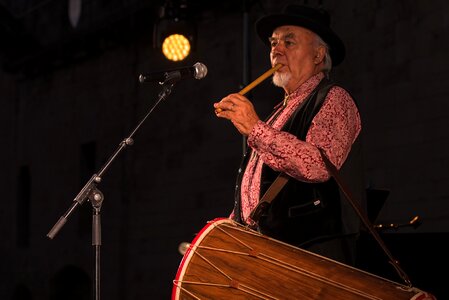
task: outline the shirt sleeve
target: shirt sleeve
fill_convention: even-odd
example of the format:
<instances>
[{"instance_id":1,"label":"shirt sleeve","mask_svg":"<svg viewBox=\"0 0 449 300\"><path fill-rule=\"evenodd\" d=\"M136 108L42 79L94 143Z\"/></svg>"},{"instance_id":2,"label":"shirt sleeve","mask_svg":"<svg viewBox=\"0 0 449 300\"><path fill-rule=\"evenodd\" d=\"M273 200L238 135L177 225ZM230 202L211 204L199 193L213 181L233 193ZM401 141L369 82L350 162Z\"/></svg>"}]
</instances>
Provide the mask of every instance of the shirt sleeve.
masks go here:
<instances>
[{"instance_id":1,"label":"shirt sleeve","mask_svg":"<svg viewBox=\"0 0 449 300\"><path fill-rule=\"evenodd\" d=\"M264 122L260 121L255 125L248 138L248 144L260 157L264 163L276 171L284 172L296 179L307 182L323 182L329 179L330 175L327 170L319 152L318 148L323 149L331 162L339 169L342 165L350 151L351 147L361 130L361 124L359 112L351 96L343 88L335 86L328 93L321 109L314 118L304 141L298 139L295 135L275 129Z\"/></svg>"}]
</instances>

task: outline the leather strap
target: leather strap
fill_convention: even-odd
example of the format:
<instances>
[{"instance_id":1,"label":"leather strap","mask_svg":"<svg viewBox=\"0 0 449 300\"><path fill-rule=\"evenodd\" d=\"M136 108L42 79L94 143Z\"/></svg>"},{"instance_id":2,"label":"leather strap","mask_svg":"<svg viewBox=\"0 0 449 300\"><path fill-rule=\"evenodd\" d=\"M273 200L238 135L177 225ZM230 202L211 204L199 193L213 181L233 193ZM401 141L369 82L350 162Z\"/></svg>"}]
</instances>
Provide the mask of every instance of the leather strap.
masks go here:
<instances>
[{"instance_id":1,"label":"leather strap","mask_svg":"<svg viewBox=\"0 0 449 300\"><path fill-rule=\"evenodd\" d=\"M353 196L350 191L340 177L337 169L329 159L321 148L318 148L320 152L322 158L328 170L331 175L335 180L348 201L351 205L362 221L366 228L375 239L389 259L391 263L399 275L404 281L408 286L412 287L411 281L406 273L401 268L398 261L394 259L392 255L376 230L373 229L374 227L362 209L359 203L355 201Z\"/></svg>"},{"instance_id":2,"label":"leather strap","mask_svg":"<svg viewBox=\"0 0 449 300\"><path fill-rule=\"evenodd\" d=\"M280 173L276 179L273 182L260 200L258 204L255 209L251 212L250 217L253 221L258 222L262 214L279 192L285 185L288 181L289 180L289 176L284 173Z\"/></svg>"}]
</instances>

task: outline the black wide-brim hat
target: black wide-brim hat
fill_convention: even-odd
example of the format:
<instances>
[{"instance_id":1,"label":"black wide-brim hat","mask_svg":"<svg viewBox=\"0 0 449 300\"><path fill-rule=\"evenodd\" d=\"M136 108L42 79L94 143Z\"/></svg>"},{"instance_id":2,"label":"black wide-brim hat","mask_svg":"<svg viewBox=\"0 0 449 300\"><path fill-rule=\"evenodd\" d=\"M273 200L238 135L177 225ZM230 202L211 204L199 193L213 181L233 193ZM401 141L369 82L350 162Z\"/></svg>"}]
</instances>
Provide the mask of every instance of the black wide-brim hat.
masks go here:
<instances>
[{"instance_id":1,"label":"black wide-brim hat","mask_svg":"<svg viewBox=\"0 0 449 300\"><path fill-rule=\"evenodd\" d=\"M269 38L277 27L285 25L293 25L302 27L310 30L320 36L323 41L328 44L333 67L339 64L344 60L345 54L345 47L343 41L338 36L330 27L330 15L324 10L298 5L287 5L284 10L283 13L268 15L261 18L256 22L256 31L258 35L264 43L269 45Z\"/></svg>"}]
</instances>

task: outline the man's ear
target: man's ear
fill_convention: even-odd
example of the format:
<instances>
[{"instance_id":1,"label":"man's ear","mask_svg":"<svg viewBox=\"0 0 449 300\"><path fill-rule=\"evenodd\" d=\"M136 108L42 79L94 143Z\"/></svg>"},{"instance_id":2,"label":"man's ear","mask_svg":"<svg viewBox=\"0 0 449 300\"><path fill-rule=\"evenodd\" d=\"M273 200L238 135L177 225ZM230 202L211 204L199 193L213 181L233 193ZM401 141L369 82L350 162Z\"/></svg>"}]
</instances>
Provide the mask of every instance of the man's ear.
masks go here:
<instances>
[{"instance_id":1,"label":"man's ear","mask_svg":"<svg viewBox=\"0 0 449 300\"><path fill-rule=\"evenodd\" d=\"M315 52L314 63L318 65L319 64L323 61L325 56L326 50L324 46L321 46L317 47Z\"/></svg>"}]
</instances>

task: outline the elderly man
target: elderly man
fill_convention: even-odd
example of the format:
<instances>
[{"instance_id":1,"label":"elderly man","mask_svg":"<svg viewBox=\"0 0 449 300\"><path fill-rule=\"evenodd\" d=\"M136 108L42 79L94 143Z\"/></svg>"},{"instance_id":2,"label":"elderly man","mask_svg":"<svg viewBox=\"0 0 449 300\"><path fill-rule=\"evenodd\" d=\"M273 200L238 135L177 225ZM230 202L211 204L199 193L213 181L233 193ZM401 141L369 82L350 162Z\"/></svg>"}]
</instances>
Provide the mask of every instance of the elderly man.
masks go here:
<instances>
[{"instance_id":1,"label":"elderly man","mask_svg":"<svg viewBox=\"0 0 449 300\"><path fill-rule=\"evenodd\" d=\"M328 79L330 70L344 59L345 49L343 42L331 29L329 16L325 11L290 4L283 13L263 17L255 25L260 38L271 47L270 57L272 65L283 65L274 73L273 84L285 90L285 97L265 121L260 120L251 102L244 96L232 93L214 105L217 117L229 119L242 135L247 136L248 148L237 178L235 206L230 217L240 223L255 226L262 233L277 239L349 264L354 264L355 239L359 229L358 218L340 195L338 185L331 177L320 153L320 148L333 165L340 169L353 157L361 127L359 112L352 98L346 90L334 84ZM256 223L249 217L264 194L279 174L287 174L289 179L287 183L276 196Z\"/></svg>"}]
</instances>

